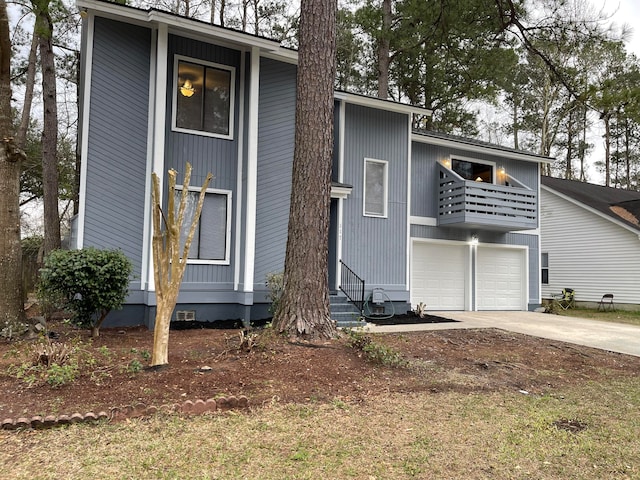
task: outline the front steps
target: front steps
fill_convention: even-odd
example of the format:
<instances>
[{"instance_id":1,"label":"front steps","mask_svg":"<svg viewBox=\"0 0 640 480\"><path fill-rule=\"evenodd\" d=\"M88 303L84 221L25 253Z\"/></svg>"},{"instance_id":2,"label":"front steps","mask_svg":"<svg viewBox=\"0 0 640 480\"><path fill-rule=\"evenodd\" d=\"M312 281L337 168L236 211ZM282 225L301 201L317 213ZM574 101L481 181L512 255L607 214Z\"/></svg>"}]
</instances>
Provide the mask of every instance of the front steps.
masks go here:
<instances>
[{"instance_id":1,"label":"front steps","mask_svg":"<svg viewBox=\"0 0 640 480\"><path fill-rule=\"evenodd\" d=\"M341 295L333 294L330 297L330 307L331 319L337 322L336 323L337 327L361 327L366 325L366 321L360 320L361 316L361 312L345 297Z\"/></svg>"}]
</instances>

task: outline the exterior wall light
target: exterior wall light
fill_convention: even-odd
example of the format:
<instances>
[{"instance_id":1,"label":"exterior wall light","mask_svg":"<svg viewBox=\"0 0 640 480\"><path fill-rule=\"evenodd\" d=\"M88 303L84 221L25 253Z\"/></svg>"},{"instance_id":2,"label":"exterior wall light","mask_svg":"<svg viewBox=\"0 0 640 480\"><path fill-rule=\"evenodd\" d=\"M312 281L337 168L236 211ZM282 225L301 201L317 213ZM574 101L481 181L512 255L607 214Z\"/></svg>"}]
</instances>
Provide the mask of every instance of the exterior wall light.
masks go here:
<instances>
[{"instance_id":1,"label":"exterior wall light","mask_svg":"<svg viewBox=\"0 0 640 480\"><path fill-rule=\"evenodd\" d=\"M472 234L471 239L471 245L478 245L479 241L478 235L476 234Z\"/></svg>"}]
</instances>

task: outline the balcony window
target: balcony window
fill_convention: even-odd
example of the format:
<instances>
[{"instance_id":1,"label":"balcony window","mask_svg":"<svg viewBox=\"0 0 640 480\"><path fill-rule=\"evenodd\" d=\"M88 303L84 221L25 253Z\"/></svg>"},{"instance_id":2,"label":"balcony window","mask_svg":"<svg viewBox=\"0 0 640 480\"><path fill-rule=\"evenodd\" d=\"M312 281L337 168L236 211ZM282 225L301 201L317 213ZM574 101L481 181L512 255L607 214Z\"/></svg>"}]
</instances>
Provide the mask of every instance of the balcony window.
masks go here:
<instances>
[{"instance_id":1,"label":"balcony window","mask_svg":"<svg viewBox=\"0 0 640 480\"><path fill-rule=\"evenodd\" d=\"M461 177L467 180L490 183L494 183L494 173L495 167L493 164L481 163L472 161L456 159L455 158L451 160L451 169Z\"/></svg>"}]
</instances>

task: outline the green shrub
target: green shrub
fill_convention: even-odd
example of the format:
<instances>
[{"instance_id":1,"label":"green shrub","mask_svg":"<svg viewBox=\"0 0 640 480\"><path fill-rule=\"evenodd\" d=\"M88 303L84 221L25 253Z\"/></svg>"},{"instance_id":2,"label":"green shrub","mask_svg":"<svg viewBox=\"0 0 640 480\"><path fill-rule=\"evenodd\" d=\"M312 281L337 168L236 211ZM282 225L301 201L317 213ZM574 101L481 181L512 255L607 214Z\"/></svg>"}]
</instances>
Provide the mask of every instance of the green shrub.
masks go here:
<instances>
[{"instance_id":1,"label":"green shrub","mask_svg":"<svg viewBox=\"0 0 640 480\"><path fill-rule=\"evenodd\" d=\"M283 293L284 287L284 275L281 271L276 273L268 273L266 276L266 286L268 287L269 291L268 297L271 302L271 306L269 308L269 312L274 316L278 308L281 297Z\"/></svg>"},{"instance_id":2,"label":"green shrub","mask_svg":"<svg viewBox=\"0 0 640 480\"><path fill-rule=\"evenodd\" d=\"M399 367L406 366L408 362L403 358L402 354L392 347L377 343L370 336L363 332L350 329L345 329L348 339L349 345L353 348L362 351L370 361L389 367Z\"/></svg>"},{"instance_id":3,"label":"green shrub","mask_svg":"<svg viewBox=\"0 0 640 480\"><path fill-rule=\"evenodd\" d=\"M93 336L98 336L99 328L106 315L113 309L121 308L128 292L129 281L132 271L132 263L120 250L101 250L92 248L77 250L55 250L48 255L41 273L38 292L42 302L70 311L73 315L72 321L80 326L92 329Z\"/></svg>"}]
</instances>

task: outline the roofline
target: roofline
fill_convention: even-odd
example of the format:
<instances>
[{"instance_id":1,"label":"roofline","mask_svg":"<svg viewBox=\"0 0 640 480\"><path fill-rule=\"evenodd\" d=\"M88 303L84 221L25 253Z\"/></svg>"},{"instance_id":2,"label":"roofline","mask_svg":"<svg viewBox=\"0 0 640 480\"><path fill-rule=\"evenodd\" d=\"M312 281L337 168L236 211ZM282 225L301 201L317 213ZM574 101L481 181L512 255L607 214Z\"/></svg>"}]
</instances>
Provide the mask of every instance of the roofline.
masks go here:
<instances>
[{"instance_id":1,"label":"roofline","mask_svg":"<svg viewBox=\"0 0 640 480\"><path fill-rule=\"evenodd\" d=\"M544 156L511 149L498 145L480 144L473 141L462 138L451 139L430 135L427 133L412 133L412 140L420 143L424 143L452 148L461 148L478 153L485 153L511 159L540 163L549 163L554 159Z\"/></svg>"},{"instance_id":2,"label":"roofline","mask_svg":"<svg viewBox=\"0 0 640 480\"><path fill-rule=\"evenodd\" d=\"M334 98L345 102L351 104L375 108L405 114L414 114L431 115L432 111L428 109L416 106L400 103L390 100L342 91L334 91Z\"/></svg>"},{"instance_id":3,"label":"roofline","mask_svg":"<svg viewBox=\"0 0 640 480\"><path fill-rule=\"evenodd\" d=\"M204 34L211 37L223 39L226 43L240 44L246 47L258 47L265 51L274 53L282 51L283 56L289 57L291 51L280 46L280 42L262 37L208 23L198 20L184 17L152 8L145 10L135 7L97 0L76 0L76 4L79 9L96 12L106 17L116 18L127 23L148 24L165 24L170 27L195 33ZM284 55L285 50L288 54Z\"/></svg>"},{"instance_id":4,"label":"roofline","mask_svg":"<svg viewBox=\"0 0 640 480\"><path fill-rule=\"evenodd\" d=\"M577 200L548 186L541 183L541 189L546 191L563 199L598 216L628 230L629 231L640 237L640 228L635 228L628 224L589 206L584 203Z\"/></svg>"}]
</instances>

